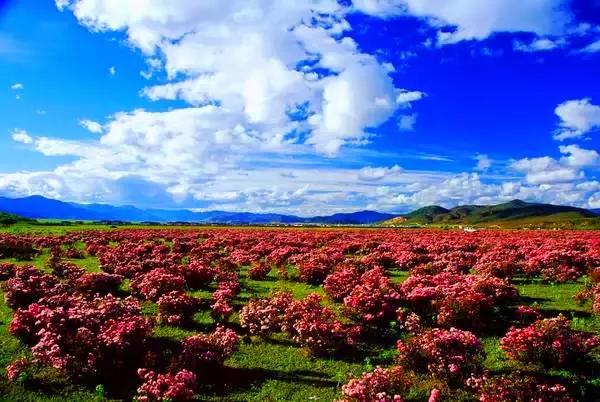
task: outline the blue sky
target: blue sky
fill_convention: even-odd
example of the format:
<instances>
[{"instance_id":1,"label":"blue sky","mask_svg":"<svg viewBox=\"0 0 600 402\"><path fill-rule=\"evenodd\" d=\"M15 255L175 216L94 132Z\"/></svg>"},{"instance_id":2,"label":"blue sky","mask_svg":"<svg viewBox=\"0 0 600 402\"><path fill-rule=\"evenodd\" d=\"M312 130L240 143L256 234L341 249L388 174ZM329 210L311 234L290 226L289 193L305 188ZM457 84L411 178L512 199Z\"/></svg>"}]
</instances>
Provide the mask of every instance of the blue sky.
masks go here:
<instances>
[{"instance_id":1,"label":"blue sky","mask_svg":"<svg viewBox=\"0 0 600 402\"><path fill-rule=\"evenodd\" d=\"M112 0L0 1L0 106L4 112L0 124L0 195L11 196L38 194L69 201L126 204L151 207L293 212L302 215L362 209L402 212L424 205L504 202L513 198L600 208L600 0L504 0L485 4L477 0L315 0L293 1L258 0L206 1Z\"/></svg>"}]
</instances>

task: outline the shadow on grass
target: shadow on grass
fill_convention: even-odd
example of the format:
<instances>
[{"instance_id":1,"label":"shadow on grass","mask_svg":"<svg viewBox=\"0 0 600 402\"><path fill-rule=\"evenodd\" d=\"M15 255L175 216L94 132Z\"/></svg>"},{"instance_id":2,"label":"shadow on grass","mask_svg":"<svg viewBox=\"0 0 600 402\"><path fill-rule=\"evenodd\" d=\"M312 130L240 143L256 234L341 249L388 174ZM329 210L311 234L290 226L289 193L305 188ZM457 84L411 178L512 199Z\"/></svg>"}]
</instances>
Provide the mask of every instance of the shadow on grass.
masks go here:
<instances>
[{"instance_id":1,"label":"shadow on grass","mask_svg":"<svg viewBox=\"0 0 600 402\"><path fill-rule=\"evenodd\" d=\"M260 368L248 368L218 367L206 372L203 378L203 384L200 388L200 394L208 394L212 396L224 397L260 386L264 382L268 380L275 380L297 384L303 384L318 388L329 388L337 386L338 382L330 378L322 372L309 370L283 371Z\"/></svg>"}]
</instances>

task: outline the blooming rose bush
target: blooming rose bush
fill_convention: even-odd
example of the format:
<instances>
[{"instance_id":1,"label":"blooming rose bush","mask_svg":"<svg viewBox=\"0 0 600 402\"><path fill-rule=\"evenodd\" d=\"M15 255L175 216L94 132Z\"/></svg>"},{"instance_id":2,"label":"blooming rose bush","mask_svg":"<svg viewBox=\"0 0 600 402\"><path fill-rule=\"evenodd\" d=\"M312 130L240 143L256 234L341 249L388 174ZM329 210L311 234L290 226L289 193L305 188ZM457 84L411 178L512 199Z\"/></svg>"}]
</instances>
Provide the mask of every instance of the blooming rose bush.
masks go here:
<instances>
[{"instance_id":1,"label":"blooming rose bush","mask_svg":"<svg viewBox=\"0 0 600 402\"><path fill-rule=\"evenodd\" d=\"M399 354L399 361L403 367L410 368L418 372L429 373L435 377L445 381L451 386L459 387L463 385L467 378L482 371L483 367L484 352L480 341L473 333L452 328L448 330L435 328L415 335L406 341L398 341L397 346Z\"/></svg>"},{"instance_id":2,"label":"blooming rose bush","mask_svg":"<svg viewBox=\"0 0 600 402\"><path fill-rule=\"evenodd\" d=\"M126 373L135 369L142 356L145 341L151 330L149 323L143 318L138 304L130 298L124 300L109 296L99 297L89 300L80 296L62 294L42 300L42 304L32 303L25 309L17 309L9 327L9 332L31 346L32 354L36 362L52 367L74 377L93 375L111 379L118 372Z\"/></svg>"},{"instance_id":3,"label":"blooming rose bush","mask_svg":"<svg viewBox=\"0 0 600 402\"><path fill-rule=\"evenodd\" d=\"M514 287L504 280L498 278L486 276L454 274L445 272L434 275L412 275L400 285L404 301L411 310L420 315L423 320L447 327L475 328L489 326L493 324L510 310L509 306L518 300L518 292Z\"/></svg>"},{"instance_id":4,"label":"blooming rose bush","mask_svg":"<svg viewBox=\"0 0 600 402\"><path fill-rule=\"evenodd\" d=\"M281 331L286 311L293 303L293 297L291 293L287 292L277 292L268 298L256 299L250 300L246 306L244 306L240 312L240 325L252 335L256 335L267 336L273 333Z\"/></svg>"},{"instance_id":5,"label":"blooming rose bush","mask_svg":"<svg viewBox=\"0 0 600 402\"><path fill-rule=\"evenodd\" d=\"M232 330L220 326L212 333L194 335L183 340L178 365L193 372L201 372L201 369L213 365L220 365L238 349L239 343L239 336Z\"/></svg>"},{"instance_id":6,"label":"blooming rose bush","mask_svg":"<svg viewBox=\"0 0 600 402\"><path fill-rule=\"evenodd\" d=\"M187 370L181 370L174 374L160 374L151 370L143 369L139 369L138 374L143 382L137 391L136 400L140 402L185 401L192 399L194 395L197 384L197 378L195 374Z\"/></svg>"},{"instance_id":7,"label":"blooming rose bush","mask_svg":"<svg viewBox=\"0 0 600 402\"><path fill-rule=\"evenodd\" d=\"M185 290L186 282L182 276L172 274L161 268L157 268L147 273L139 275L132 280L130 286L133 292L145 299L149 300L156 301L162 296L168 293L175 291L181 292Z\"/></svg>"},{"instance_id":8,"label":"blooming rose bush","mask_svg":"<svg viewBox=\"0 0 600 402\"><path fill-rule=\"evenodd\" d=\"M526 374L517 372L488 378L484 377L470 379L469 384L479 395L479 401L484 402L502 402L525 401L556 402L574 402L575 400L569 393L565 386L561 384L551 382L542 378L536 378Z\"/></svg>"},{"instance_id":9,"label":"blooming rose bush","mask_svg":"<svg viewBox=\"0 0 600 402\"><path fill-rule=\"evenodd\" d=\"M375 268L366 272L361 276L359 284L353 288L349 295L344 298L344 306L347 314L354 319L369 325L379 326L393 320L401 298L400 294L395 287L381 269Z\"/></svg>"},{"instance_id":10,"label":"blooming rose bush","mask_svg":"<svg viewBox=\"0 0 600 402\"><path fill-rule=\"evenodd\" d=\"M167 294L160 297L157 303L159 314L158 312L157 320L162 323L170 325L185 325L191 322L194 314L198 311L199 305L199 300L182 292L175 291Z\"/></svg>"},{"instance_id":11,"label":"blooming rose bush","mask_svg":"<svg viewBox=\"0 0 600 402\"><path fill-rule=\"evenodd\" d=\"M361 275L357 268L350 266L343 266L327 276L323 283L323 287L328 296L337 301L341 301L352 292L352 291L360 282Z\"/></svg>"},{"instance_id":12,"label":"blooming rose bush","mask_svg":"<svg viewBox=\"0 0 600 402\"><path fill-rule=\"evenodd\" d=\"M266 262L256 261L252 263L250 268L248 272L248 277L253 280L264 280L267 276L271 270L271 266Z\"/></svg>"},{"instance_id":13,"label":"blooming rose bush","mask_svg":"<svg viewBox=\"0 0 600 402\"><path fill-rule=\"evenodd\" d=\"M358 327L344 325L337 318L334 312L327 308L321 305L321 297L314 293L301 300L293 302L286 310L284 318L283 329L291 335L293 339L308 350L311 354L320 355L336 352L348 346L354 345L359 334Z\"/></svg>"},{"instance_id":14,"label":"blooming rose bush","mask_svg":"<svg viewBox=\"0 0 600 402\"><path fill-rule=\"evenodd\" d=\"M582 364L588 359L590 351L600 345L600 337L590 334L572 330L570 321L565 317L561 315L555 318L538 320L526 328L511 328L501 340L501 347L510 359L526 363L536 363L551 367L567 367Z\"/></svg>"},{"instance_id":15,"label":"blooming rose bush","mask_svg":"<svg viewBox=\"0 0 600 402\"><path fill-rule=\"evenodd\" d=\"M404 395L408 392L411 382L405 374L403 368L399 366L395 366L388 368L377 367L373 372L365 373L360 377L350 381L342 387L343 398L340 402L400 402L404 401Z\"/></svg>"},{"instance_id":16,"label":"blooming rose bush","mask_svg":"<svg viewBox=\"0 0 600 402\"><path fill-rule=\"evenodd\" d=\"M98 273L86 273L77 278L74 283L75 289L80 292L92 295L99 294L99 295L116 294L123 280L123 277L119 275L103 273Z\"/></svg>"}]
</instances>

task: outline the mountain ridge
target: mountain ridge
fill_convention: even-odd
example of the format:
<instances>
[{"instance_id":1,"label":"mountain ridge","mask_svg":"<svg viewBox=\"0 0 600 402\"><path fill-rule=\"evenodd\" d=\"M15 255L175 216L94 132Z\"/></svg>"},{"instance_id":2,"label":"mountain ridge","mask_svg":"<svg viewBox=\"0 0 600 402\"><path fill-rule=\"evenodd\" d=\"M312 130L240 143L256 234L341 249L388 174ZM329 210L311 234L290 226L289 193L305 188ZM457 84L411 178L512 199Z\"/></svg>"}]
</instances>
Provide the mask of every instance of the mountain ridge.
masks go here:
<instances>
[{"instance_id":1,"label":"mountain ridge","mask_svg":"<svg viewBox=\"0 0 600 402\"><path fill-rule=\"evenodd\" d=\"M0 210L9 213L32 219L54 219L71 220L104 221L154 222L159 223L178 222L211 224L215 223L232 224L268 224L273 223L290 224L373 224L399 215L397 214L382 213L375 211L361 211L346 213L338 213L331 215L310 217L273 213L264 213L213 211L197 212L186 209L143 209L132 206L115 206L104 204L80 204L55 200L36 195L22 198L14 198L0 197Z\"/></svg>"}]
</instances>

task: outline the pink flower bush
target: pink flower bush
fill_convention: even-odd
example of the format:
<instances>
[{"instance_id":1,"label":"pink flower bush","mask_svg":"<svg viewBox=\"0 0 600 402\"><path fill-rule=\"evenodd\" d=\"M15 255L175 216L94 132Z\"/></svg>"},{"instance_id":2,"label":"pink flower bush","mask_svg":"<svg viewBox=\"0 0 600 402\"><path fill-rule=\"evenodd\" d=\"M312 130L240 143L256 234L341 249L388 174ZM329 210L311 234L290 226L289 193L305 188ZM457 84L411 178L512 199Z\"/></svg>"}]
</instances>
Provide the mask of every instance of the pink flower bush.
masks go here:
<instances>
[{"instance_id":1,"label":"pink flower bush","mask_svg":"<svg viewBox=\"0 0 600 402\"><path fill-rule=\"evenodd\" d=\"M19 358L6 366L6 376L9 381L14 382L18 380L21 375L27 372L31 365L31 363L28 359L24 358Z\"/></svg>"},{"instance_id":2,"label":"pink flower bush","mask_svg":"<svg viewBox=\"0 0 600 402\"><path fill-rule=\"evenodd\" d=\"M215 280L217 272L215 269L211 267L207 264L202 263L198 261L192 261L189 265L181 267L180 271L184 278L188 287L191 289L200 289L205 287Z\"/></svg>"},{"instance_id":3,"label":"pink flower bush","mask_svg":"<svg viewBox=\"0 0 600 402\"><path fill-rule=\"evenodd\" d=\"M194 314L196 313L199 307L199 300L184 293L175 291L167 294L160 297L157 303L159 312L157 318L159 322L171 325L184 325L191 322Z\"/></svg>"},{"instance_id":4,"label":"pink flower bush","mask_svg":"<svg viewBox=\"0 0 600 402\"><path fill-rule=\"evenodd\" d=\"M97 294L101 295L116 294L123 280L123 277L119 275L103 273L87 273L76 279L74 284L77 291L92 295Z\"/></svg>"},{"instance_id":5,"label":"pink flower bush","mask_svg":"<svg viewBox=\"0 0 600 402\"><path fill-rule=\"evenodd\" d=\"M32 303L36 302L43 297L48 297L60 293L58 281L54 276L45 274L33 267L28 266L18 268L15 272L15 276L4 283L5 300L9 307L14 308L24 308Z\"/></svg>"},{"instance_id":6,"label":"pink flower bush","mask_svg":"<svg viewBox=\"0 0 600 402\"><path fill-rule=\"evenodd\" d=\"M395 288L387 276L385 276L382 270L376 268L368 271L363 274L360 279L360 283L354 287L350 294L344 298L344 305L346 313L351 317L368 325L381 325L395 318L395 313L401 297L399 292Z\"/></svg>"},{"instance_id":7,"label":"pink flower bush","mask_svg":"<svg viewBox=\"0 0 600 402\"><path fill-rule=\"evenodd\" d=\"M10 333L30 345L32 354L36 362L52 367L74 377L96 375L109 378L120 370L124 372L134 369L142 354L145 341L150 332L150 326L142 316L138 304L131 299L123 300L108 296L87 300L81 297L62 294L44 300L44 304L33 303L26 309L20 309L16 311L9 327Z\"/></svg>"},{"instance_id":8,"label":"pink flower bush","mask_svg":"<svg viewBox=\"0 0 600 402\"><path fill-rule=\"evenodd\" d=\"M161 268L157 268L145 274L139 275L132 280L130 285L133 292L148 300L157 301L161 296L174 291L185 291L186 281L180 276L172 274Z\"/></svg>"},{"instance_id":9,"label":"pink flower bush","mask_svg":"<svg viewBox=\"0 0 600 402\"><path fill-rule=\"evenodd\" d=\"M515 288L500 278L444 273L433 275L411 275L401 286L403 297L409 308L418 314L426 321L433 321L440 326L449 327L455 326L465 328L490 326L512 303L518 299L518 294Z\"/></svg>"},{"instance_id":10,"label":"pink flower bush","mask_svg":"<svg viewBox=\"0 0 600 402\"><path fill-rule=\"evenodd\" d=\"M285 311L293 304L293 298L291 293L285 292L277 292L271 298L254 299L250 300L246 306L244 306L240 312L240 325L252 335L256 335L267 336L275 332L280 332L284 321Z\"/></svg>"},{"instance_id":11,"label":"pink flower bush","mask_svg":"<svg viewBox=\"0 0 600 402\"><path fill-rule=\"evenodd\" d=\"M192 399L194 395L197 384L197 378L195 374L187 370L183 370L179 371L175 374L159 374L151 370L143 369L139 369L138 374L143 382L137 391L136 400L140 402L185 401Z\"/></svg>"},{"instance_id":12,"label":"pink flower bush","mask_svg":"<svg viewBox=\"0 0 600 402\"><path fill-rule=\"evenodd\" d=\"M409 367L418 372L429 373L435 377L445 381L451 386L461 386L471 375L481 372L484 354L482 345L478 338L470 332L452 328L448 330L436 328L415 335L406 341L398 341L397 348L399 352L399 361L405 367Z\"/></svg>"},{"instance_id":13,"label":"pink flower bush","mask_svg":"<svg viewBox=\"0 0 600 402\"><path fill-rule=\"evenodd\" d=\"M286 310L284 320L283 329L291 335L294 340L304 347L312 354L317 355L321 355L335 352L348 346L354 345L359 334L359 329L356 327L343 325L337 318L334 312L327 308L321 305L321 297L313 293L302 299L291 304Z\"/></svg>"},{"instance_id":14,"label":"pink flower bush","mask_svg":"<svg viewBox=\"0 0 600 402\"><path fill-rule=\"evenodd\" d=\"M342 387L343 399L339 402L404 402L403 396L409 390L411 383L400 366L393 366L395 367L385 368L377 367L373 372L365 373L360 378L352 379Z\"/></svg>"},{"instance_id":15,"label":"pink flower bush","mask_svg":"<svg viewBox=\"0 0 600 402\"><path fill-rule=\"evenodd\" d=\"M239 341L238 335L232 330L219 326L212 334L200 334L189 337L182 342L182 349L179 358L179 366L197 373L202 367L213 365L220 365L238 349Z\"/></svg>"},{"instance_id":16,"label":"pink flower bush","mask_svg":"<svg viewBox=\"0 0 600 402\"><path fill-rule=\"evenodd\" d=\"M526 363L534 363L552 367L565 367L577 365L585 362L591 350L600 345L600 338L591 334L575 331L570 328L571 322L565 317L561 315L556 318L539 320L524 328L511 328L501 341L502 348L509 358Z\"/></svg>"},{"instance_id":17,"label":"pink flower bush","mask_svg":"<svg viewBox=\"0 0 600 402\"><path fill-rule=\"evenodd\" d=\"M323 288L329 297L336 301L341 301L352 292L356 285L360 284L360 278L361 276L358 270L354 267L348 266L344 266L327 276L323 284Z\"/></svg>"},{"instance_id":18,"label":"pink flower bush","mask_svg":"<svg viewBox=\"0 0 600 402\"><path fill-rule=\"evenodd\" d=\"M532 377L522 373L513 373L515 374L502 375L490 378L486 378L476 381L477 385L474 390L479 394L479 401L484 402L502 402L525 401L554 402L575 402L575 398L571 397L567 390L563 385Z\"/></svg>"},{"instance_id":19,"label":"pink flower bush","mask_svg":"<svg viewBox=\"0 0 600 402\"><path fill-rule=\"evenodd\" d=\"M248 277L253 280L264 280L267 276L271 270L271 266L265 262L256 261L252 263L250 268L248 272Z\"/></svg>"}]
</instances>

